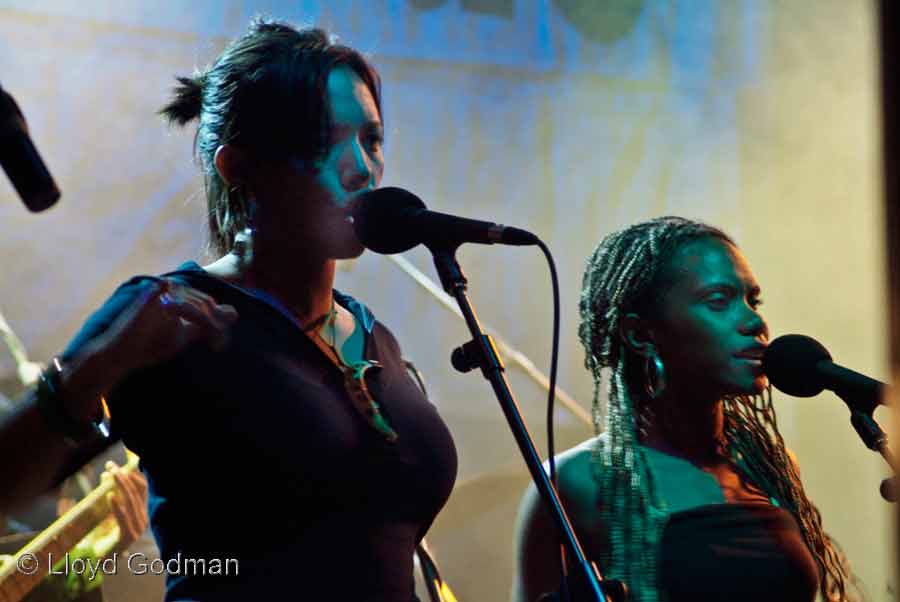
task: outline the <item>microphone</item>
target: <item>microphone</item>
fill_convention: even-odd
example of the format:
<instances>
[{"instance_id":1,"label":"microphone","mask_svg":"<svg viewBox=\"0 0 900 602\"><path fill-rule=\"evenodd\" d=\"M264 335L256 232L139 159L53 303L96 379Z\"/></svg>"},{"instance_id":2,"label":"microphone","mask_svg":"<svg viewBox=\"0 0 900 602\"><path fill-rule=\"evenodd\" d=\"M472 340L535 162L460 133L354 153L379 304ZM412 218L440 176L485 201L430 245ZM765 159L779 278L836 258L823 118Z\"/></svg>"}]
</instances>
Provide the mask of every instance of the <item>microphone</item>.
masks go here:
<instances>
[{"instance_id":1,"label":"microphone","mask_svg":"<svg viewBox=\"0 0 900 602\"><path fill-rule=\"evenodd\" d=\"M834 363L828 351L815 339L803 335L792 334L779 337L770 343L764 353L762 360L763 369L773 386L783 392L796 397L812 397L829 388L843 400L852 412L860 412L870 415L878 405L883 404L883 394L886 384Z\"/></svg>"},{"instance_id":2,"label":"microphone","mask_svg":"<svg viewBox=\"0 0 900 602\"><path fill-rule=\"evenodd\" d=\"M354 230L359 241L370 250L382 254L392 254L404 252L422 243L433 250L451 250L463 243L526 245L538 244L539 238L527 231L490 222L464 218L428 210L421 199L409 191L394 187L386 187L363 193L355 200L352 211Z\"/></svg>"},{"instance_id":3,"label":"microphone","mask_svg":"<svg viewBox=\"0 0 900 602\"><path fill-rule=\"evenodd\" d=\"M12 96L0 87L0 163L26 207L33 212L40 212L54 205L60 197L60 192L29 136L25 118Z\"/></svg>"}]
</instances>

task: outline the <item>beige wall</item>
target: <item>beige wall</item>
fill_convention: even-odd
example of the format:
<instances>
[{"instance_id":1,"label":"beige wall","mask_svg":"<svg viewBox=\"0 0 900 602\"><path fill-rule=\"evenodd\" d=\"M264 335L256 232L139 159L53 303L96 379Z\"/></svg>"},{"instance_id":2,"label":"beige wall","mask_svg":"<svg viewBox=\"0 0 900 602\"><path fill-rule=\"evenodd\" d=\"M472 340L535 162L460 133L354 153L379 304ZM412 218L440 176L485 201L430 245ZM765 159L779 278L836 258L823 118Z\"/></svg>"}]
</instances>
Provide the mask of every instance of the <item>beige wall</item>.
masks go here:
<instances>
[{"instance_id":1,"label":"beige wall","mask_svg":"<svg viewBox=\"0 0 900 602\"><path fill-rule=\"evenodd\" d=\"M812 335L828 348L837 362L883 380L888 379L884 266L883 221L880 191L879 119L874 12L868 2L799 2L773 3L762 82L742 96L740 113L742 200L735 222L741 242L764 288L765 311L774 335L795 332ZM827 393L802 401L777 394L777 407L785 439L798 456L809 495L822 511L824 525L842 546L872 600L889 600L888 583L897 584L890 574L893 533L891 509L878 495L880 480L889 474L881 458L863 446L849 423L849 412L836 396ZM888 413L875 414L889 428Z\"/></svg>"},{"instance_id":2,"label":"beige wall","mask_svg":"<svg viewBox=\"0 0 900 602\"><path fill-rule=\"evenodd\" d=\"M388 133L386 181L419 192L434 209L530 227L553 248L560 272L563 309L560 384L587 406L592 387L577 338L577 298L584 258L604 233L665 212L703 219L735 235L760 280L773 335L799 331L819 338L840 363L881 378L886 377L881 222L878 188L873 14L865 0L647 1L634 29L614 44L592 44L580 39L555 13L544 19L531 0L517 0L514 21L464 15L445 28L452 49L479 47L491 64L428 56L428 19L404 4L394 22L353 16L374 9L362 2L303 3L352 43L389 51L374 58L384 77ZM154 116L175 76L207 62L257 9L296 17L298 2L222 2L223 8L202 5L185 15L183 2L125 3L115 10L88 3L76 10L63 1L17 2L15 9L0 9L0 73L4 87L14 91L65 194L61 206L42 216L27 215L0 180L0 307L36 360L59 351L90 310L130 273L164 271L200 252L204 211L198 178L189 158L191 132L169 132ZM505 599L511 575L512 519L527 475L487 384L477 374L460 375L449 369L449 350L467 339L461 324L385 259L368 253L338 276L338 287L363 299L396 333L407 355L422 368L460 449L458 486L428 538L461 602ZM793 400L777 394L782 433L799 457L808 491L875 601L886 601L891 531L888 508L877 493L883 462L859 443L841 401L826 393L812 400ZM459 252L480 317L546 369L550 344L550 296L546 267L536 251L471 246ZM544 392L511 368L510 376L532 430L543 448ZM560 449L590 436L591 428L561 413L556 430ZM545 26L553 49L532 62L530 42L538 39ZM434 274L427 254L420 248L407 256L428 275ZM0 353L0 379L13 374L10 359ZM427 55L424 59L397 58L397 48ZM692 48L704 76L692 80ZM383 42L369 43L372 30Z\"/></svg>"}]
</instances>

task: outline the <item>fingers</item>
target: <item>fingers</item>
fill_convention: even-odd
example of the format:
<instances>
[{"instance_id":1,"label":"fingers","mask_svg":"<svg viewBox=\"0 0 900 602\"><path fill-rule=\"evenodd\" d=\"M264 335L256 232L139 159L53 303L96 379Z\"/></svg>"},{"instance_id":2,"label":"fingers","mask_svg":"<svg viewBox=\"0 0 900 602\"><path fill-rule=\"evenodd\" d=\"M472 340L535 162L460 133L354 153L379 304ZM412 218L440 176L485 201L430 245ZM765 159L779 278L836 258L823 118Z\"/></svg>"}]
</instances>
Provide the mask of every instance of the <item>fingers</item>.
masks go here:
<instances>
[{"instance_id":1,"label":"fingers","mask_svg":"<svg viewBox=\"0 0 900 602\"><path fill-rule=\"evenodd\" d=\"M231 324L237 317L237 312L233 306L227 305L220 305L210 296L196 289L184 287L179 291L191 304L201 309L213 318L224 328Z\"/></svg>"},{"instance_id":2,"label":"fingers","mask_svg":"<svg viewBox=\"0 0 900 602\"><path fill-rule=\"evenodd\" d=\"M127 490L127 486L123 481L120 471L115 465L111 467L107 464L108 471L101 476L106 480L111 479L115 480L117 488L109 497L111 510L120 528L120 542L126 545L138 537L135 534L138 528L136 522L135 513L132 505L134 501Z\"/></svg>"},{"instance_id":3,"label":"fingers","mask_svg":"<svg viewBox=\"0 0 900 602\"><path fill-rule=\"evenodd\" d=\"M124 470L113 462L106 462L106 469L112 472L115 479L120 488L128 494L129 503L142 510L147 503L148 495L148 486L147 481L143 474L138 470Z\"/></svg>"},{"instance_id":4,"label":"fingers","mask_svg":"<svg viewBox=\"0 0 900 602\"><path fill-rule=\"evenodd\" d=\"M160 295L160 301L171 317L179 318L177 337L175 343L178 349L197 340L208 340L214 349L221 350L227 344L229 327L238 317L237 311L230 305L220 305L211 296L192 288L165 280L162 285L163 291Z\"/></svg>"},{"instance_id":5,"label":"fingers","mask_svg":"<svg viewBox=\"0 0 900 602\"><path fill-rule=\"evenodd\" d=\"M120 546L127 546L138 538L146 530L148 522L147 509L147 487L146 480L140 472L134 471L124 471L112 462L107 462L103 478L107 479L111 478L115 480L117 487L110 498L111 510L120 528Z\"/></svg>"},{"instance_id":6,"label":"fingers","mask_svg":"<svg viewBox=\"0 0 900 602\"><path fill-rule=\"evenodd\" d=\"M180 320L179 327L181 329L176 340L176 347L180 348L197 340L208 340L215 349L221 350L227 344L230 322L218 315L203 302L193 299L189 299L173 305L170 311Z\"/></svg>"},{"instance_id":7,"label":"fingers","mask_svg":"<svg viewBox=\"0 0 900 602\"><path fill-rule=\"evenodd\" d=\"M91 358L95 366L105 366L103 378L98 377L97 395L108 390L133 371L169 360L191 343L200 340L208 340L214 349L222 350L228 342L228 329L238 317L236 309L228 305L220 305L210 296L170 279L158 279L147 286L142 286L138 297L126 305L105 332L91 340L82 350L81 357ZM93 410L95 396L92 392L84 397Z\"/></svg>"}]
</instances>

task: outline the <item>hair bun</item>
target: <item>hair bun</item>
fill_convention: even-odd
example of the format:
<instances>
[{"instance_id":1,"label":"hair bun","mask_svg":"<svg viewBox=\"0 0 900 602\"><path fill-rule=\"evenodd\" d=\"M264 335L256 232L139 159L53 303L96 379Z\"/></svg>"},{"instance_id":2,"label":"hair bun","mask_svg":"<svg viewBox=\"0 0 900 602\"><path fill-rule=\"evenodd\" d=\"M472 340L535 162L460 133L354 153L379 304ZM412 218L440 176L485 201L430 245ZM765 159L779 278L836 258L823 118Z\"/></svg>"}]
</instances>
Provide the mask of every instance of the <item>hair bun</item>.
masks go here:
<instances>
[{"instance_id":1,"label":"hair bun","mask_svg":"<svg viewBox=\"0 0 900 602\"><path fill-rule=\"evenodd\" d=\"M206 74L198 74L193 77L177 77L178 85L174 87L172 100L158 112L170 122L183 125L201 116L203 88L206 80Z\"/></svg>"}]
</instances>

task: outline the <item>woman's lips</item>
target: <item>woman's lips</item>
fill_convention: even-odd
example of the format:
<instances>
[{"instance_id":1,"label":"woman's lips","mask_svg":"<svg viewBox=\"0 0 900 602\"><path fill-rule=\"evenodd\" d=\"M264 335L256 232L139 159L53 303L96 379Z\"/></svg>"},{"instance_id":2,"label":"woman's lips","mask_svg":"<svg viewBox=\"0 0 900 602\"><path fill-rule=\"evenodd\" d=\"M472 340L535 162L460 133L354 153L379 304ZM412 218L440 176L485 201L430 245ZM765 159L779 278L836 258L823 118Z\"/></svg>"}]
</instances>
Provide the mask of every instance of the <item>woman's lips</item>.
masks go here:
<instances>
[{"instance_id":1,"label":"woman's lips","mask_svg":"<svg viewBox=\"0 0 900 602\"><path fill-rule=\"evenodd\" d=\"M763 356L765 351L765 347L753 347L755 348L746 349L736 353L733 356L743 359L762 361Z\"/></svg>"},{"instance_id":2,"label":"woman's lips","mask_svg":"<svg viewBox=\"0 0 900 602\"><path fill-rule=\"evenodd\" d=\"M738 360L751 366L757 371L762 371L762 358L766 347L760 346L743 350L733 355Z\"/></svg>"},{"instance_id":3,"label":"woman's lips","mask_svg":"<svg viewBox=\"0 0 900 602\"><path fill-rule=\"evenodd\" d=\"M748 363L754 366L758 366L761 367L762 365L762 360L757 358L743 357L741 357L737 358L741 361Z\"/></svg>"}]
</instances>

